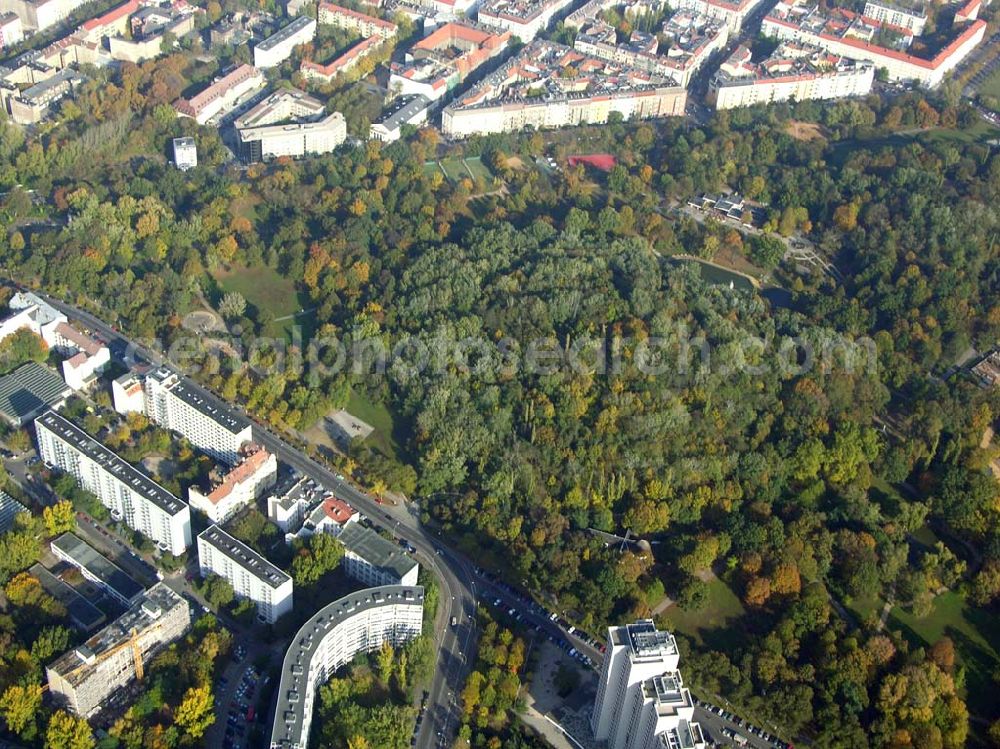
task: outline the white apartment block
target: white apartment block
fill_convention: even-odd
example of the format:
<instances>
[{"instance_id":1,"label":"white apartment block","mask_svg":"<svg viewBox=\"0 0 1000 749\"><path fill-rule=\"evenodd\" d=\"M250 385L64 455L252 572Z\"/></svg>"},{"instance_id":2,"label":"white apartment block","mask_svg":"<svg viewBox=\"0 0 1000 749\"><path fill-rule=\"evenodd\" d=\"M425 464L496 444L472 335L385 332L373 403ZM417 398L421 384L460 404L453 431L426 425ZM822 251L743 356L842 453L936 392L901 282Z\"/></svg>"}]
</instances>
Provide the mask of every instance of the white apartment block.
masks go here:
<instances>
[{"instance_id":1,"label":"white apartment block","mask_svg":"<svg viewBox=\"0 0 1000 749\"><path fill-rule=\"evenodd\" d=\"M735 2L728 2L724 0L668 0L668 4L672 9L693 11L724 23L728 26L730 35L735 35L740 31L745 20L764 0L739 0Z\"/></svg>"},{"instance_id":2,"label":"white apartment block","mask_svg":"<svg viewBox=\"0 0 1000 749\"><path fill-rule=\"evenodd\" d=\"M651 620L641 620L630 625L609 627L607 648L590 725L596 739L606 743L609 749L703 749L705 742L699 725L692 722L694 703L677 670L679 655L675 638L668 632L658 631Z\"/></svg>"},{"instance_id":3,"label":"white apartment block","mask_svg":"<svg viewBox=\"0 0 1000 749\"><path fill-rule=\"evenodd\" d=\"M243 446L239 463L224 475L218 475L213 471L211 490L206 492L194 485L189 488L189 503L192 508L204 514L214 523L222 523L245 506L253 503L260 494L274 485L277 477L277 461L274 455L256 444L249 443Z\"/></svg>"},{"instance_id":4,"label":"white apartment block","mask_svg":"<svg viewBox=\"0 0 1000 749\"><path fill-rule=\"evenodd\" d=\"M316 20L307 15L296 16L293 21L256 45L254 49L254 64L257 69L264 69L277 66L290 57L295 47L312 41L316 34L317 24Z\"/></svg>"},{"instance_id":5,"label":"white apartment block","mask_svg":"<svg viewBox=\"0 0 1000 749\"><path fill-rule=\"evenodd\" d=\"M301 478L288 488L282 487L282 491L270 495L267 500L267 513L268 519L275 523L284 532L293 534L301 527L308 512L318 505L326 498L333 496L313 479L307 478Z\"/></svg>"},{"instance_id":6,"label":"white apartment block","mask_svg":"<svg viewBox=\"0 0 1000 749\"><path fill-rule=\"evenodd\" d=\"M217 459L234 465L239 459L241 447L252 440L252 425L247 419L236 414L226 407L213 405L197 392L177 373L166 367L162 367L147 374L144 381L144 412L149 419L160 426L178 433L185 437L198 449Z\"/></svg>"},{"instance_id":7,"label":"white apartment block","mask_svg":"<svg viewBox=\"0 0 1000 749\"><path fill-rule=\"evenodd\" d=\"M909 7L885 1L877 2L869 0L865 3L864 16L889 25L911 30L915 36L922 35L927 21L926 11L920 7Z\"/></svg>"},{"instance_id":8,"label":"white apartment block","mask_svg":"<svg viewBox=\"0 0 1000 749\"><path fill-rule=\"evenodd\" d=\"M15 45L24 39L22 20L15 13L9 12L7 13L0 13L0 49L5 49Z\"/></svg>"},{"instance_id":9,"label":"white apartment block","mask_svg":"<svg viewBox=\"0 0 1000 749\"><path fill-rule=\"evenodd\" d=\"M198 554L200 571L203 577L213 573L229 581L237 597L252 600L256 606L259 620L273 624L283 615L291 611L293 604L293 581L289 576L248 546L230 535L217 526L213 525L198 535Z\"/></svg>"},{"instance_id":10,"label":"white apartment block","mask_svg":"<svg viewBox=\"0 0 1000 749\"><path fill-rule=\"evenodd\" d=\"M283 156L299 157L309 154L329 153L345 142L347 136L346 121L341 113L334 112L327 114L323 103L301 91L283 89L271 95L234 121L239 143L239 156L246 163L264 161Z\"/></svg>"},{"instance_id":11,"label":"white apartment block","mask_svg":"<svg viewBox=\"0 0 1000 749\"><path fill-rule=\"evenodd\" d=\"M546 29L557 15L572 6L572 0L488 0L479 7L477 21L484 26L509 32L520 38L522 42L527 43L534 39L540 32Z\"/></svg>"},{"instance_id":12,"label":"white apartment block","mask_svg":"<svg viewBox=\"0 0 1000 749\"><path fill-rule=\"evenodd\" d=\"M67 317L36 295L30 292L18 292L13 295L8 303L11 313L0 322L0 341L21 329L26 329L40 337L51 347L55 338L55 328L61 323L67 323Z\"/></svg>"},{"instance_id":13,"label":"white apartment block","mask_svg":"<svg viewBox=\"0 0 1000 749\"><path fill-rule=\"evenodd\" d=\"M307 749L313 708L318 688L340 668L351 661L357 654L376 651L386 642L397 648L419 636L422 628L424 592L422 587L384 586L354 592L324 607L306 622L298 631L284 657L277 692L277 701L270 743L271 749Z\"/></svg>"},{"instance_id":14,"label":"white apartment block","mask_svg":"<svg viewBox=\"0 0 1000 749\"><path fill-rule=\"evenodd\" d=\"M188 505L122 459L78 427L53 411L49 411L34 420L39 453L44 462L73 476L83 488L95 495L111 512L114 519L123 521L130 527L155 542L161 550L180 556L191 543L190 511Z\"/></svg>"},{"instance_id":15,"label":"white apartment block","mask_svg":"<svg viewBox=\"0 0 1000 749\"><path fill-rule=\"evenodd\" d=\"M69 357L61 364L64 379L69 386L78 391L89 387L106 368L110 363L110 349L102 342L77 330L65 322L59 322L54 329L50 345L59 352Z\"/></svg>"},{"instance_id":16,"label":"white apartment block","mask_svg":"<svg viewBox=\"0 0 1000 749\"><path fill-rule=\"evenodd\" d=\"M142 599L120 617L82 644L63 654L45 669L48 685L55 702L82 717L92 716L120 689L130 684L136 678L136 655L146 666L160 650L179 638L188 630L191 620L190 607L186 600L163 583L158 583L144 593Z\"/></svg>"},{"instance_id":17,"label":"white apartment block","mask_svg":"<svg viewBox=\"0 0 1000 749\"><path fill-rule=\"evenodd\" d=\"M707 101L719 110L792 100L829 99L867 95L870 91L874 81L875 67L871 62L860 62L830 54L811 46L787 42L780 45L771 57L757 64L750 63L750 49L741 45L720 68L711 80Z\"/></svg>"},{"instance_id":18,"label":"white apartment block","mask_svg":"<svg viewBox=\"0 0 1000 749\"><path fill-rule=\"evenodd\" d=\"M181 137L172 139L172 145L174 161L174 165L182 171L186 171L197 166L197 147L194 137Z\"/></svg>"},{"instance_id":19,"label":"white apartment block","mask_svg":"<svg viewBox=\"0 0 1000 749\"><path fill-rule=\"evenodd\" d=\"M346 550L342 564L347 574L367 586L400 585L416 585L419 574L419 564L394 543L384 538L374 531L357 523L349 523L343 527L337 538Z\"/></svg>"},{"instance_id":20,"label":"white apartment block","mask_svg":"<svg viewBox=\"0 0 1000 749\"><path fill-rule=\"evenodd\" d=\"M136 374L129 372L112 381L112 398L115 411L121 414L127 414L131 412L145 413L145 398L142 379Z\"/></svg>"},{"instance_id":21,"label":"white apartment block","mask_svg":"<svg viewBox=\"0 0 1000 749\"><path fill-rule=\"evenodd\" d=\"M394 38L399 30L394 23L328 2L324 1L319 3L318 18L319 24L331 25L354 32L365 38L376 37L384 41Z\"/></svg>"}]
</instances>

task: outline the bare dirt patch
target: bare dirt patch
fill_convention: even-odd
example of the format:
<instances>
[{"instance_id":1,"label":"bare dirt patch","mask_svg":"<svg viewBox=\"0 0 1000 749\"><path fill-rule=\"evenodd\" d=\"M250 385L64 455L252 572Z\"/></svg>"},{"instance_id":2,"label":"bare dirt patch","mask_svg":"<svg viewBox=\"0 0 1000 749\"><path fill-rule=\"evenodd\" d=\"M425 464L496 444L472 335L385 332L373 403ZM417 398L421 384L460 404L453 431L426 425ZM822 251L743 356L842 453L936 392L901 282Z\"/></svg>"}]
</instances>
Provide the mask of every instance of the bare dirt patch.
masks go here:
<instances>
[{"instance_id":1,"label":"bare dirt patch","mask_svg":"<svg viewBox=\"0 0 1000 749\"><path fill-rule=\"evenodd\" d=\"M821 126L815 123L811 123L792 120L786 125L786 130L792 137L802 141L823 140L827 139Z\"/></svg>"}]
</instances>

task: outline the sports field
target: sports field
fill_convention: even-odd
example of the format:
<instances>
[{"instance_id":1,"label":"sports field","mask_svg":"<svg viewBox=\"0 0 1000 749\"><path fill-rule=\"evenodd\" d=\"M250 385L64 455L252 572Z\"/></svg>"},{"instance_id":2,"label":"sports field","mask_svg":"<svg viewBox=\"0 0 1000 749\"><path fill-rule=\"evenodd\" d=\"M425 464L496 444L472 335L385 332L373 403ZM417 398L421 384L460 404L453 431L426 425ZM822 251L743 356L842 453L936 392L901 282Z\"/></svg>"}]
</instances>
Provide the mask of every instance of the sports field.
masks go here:
<instances>
[{"instance_id":1,"label":"sports field","mask_svg":"<svg viewBox=\"0 0 1000 749\"><path fill-rule=\"evenodd\" d=\"M424 163L425 174L431 174L435 172L441 172L449 181L456 183L464 179L480 180L487 184L493 180L493 174L490 170L482 161L479 156L461 159L454 157L443 159L439 161L428 161Z\"/></svg>"}]
</instances>

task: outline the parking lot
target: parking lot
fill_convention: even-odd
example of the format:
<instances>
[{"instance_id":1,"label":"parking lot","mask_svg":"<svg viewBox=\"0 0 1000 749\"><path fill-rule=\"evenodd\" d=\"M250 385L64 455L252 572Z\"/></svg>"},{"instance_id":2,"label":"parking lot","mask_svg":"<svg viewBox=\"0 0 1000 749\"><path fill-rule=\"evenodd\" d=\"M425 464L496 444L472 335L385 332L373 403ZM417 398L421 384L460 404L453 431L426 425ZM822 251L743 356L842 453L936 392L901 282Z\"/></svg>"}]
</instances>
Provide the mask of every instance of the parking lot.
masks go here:
<instances>
[{"instance_id":1,"label":"parking lot","mask_svg":"<svg viewBox=\"0 0 1000 749\"><path fill-rule=\"evenodd\" d=\"M715 746L723 747L728 746L751 747L755 749L793 749L792 745L785 742L737 715L719 706L696 699L694 718L701 726L707 740Z\"/></svg>"}]
</instances>

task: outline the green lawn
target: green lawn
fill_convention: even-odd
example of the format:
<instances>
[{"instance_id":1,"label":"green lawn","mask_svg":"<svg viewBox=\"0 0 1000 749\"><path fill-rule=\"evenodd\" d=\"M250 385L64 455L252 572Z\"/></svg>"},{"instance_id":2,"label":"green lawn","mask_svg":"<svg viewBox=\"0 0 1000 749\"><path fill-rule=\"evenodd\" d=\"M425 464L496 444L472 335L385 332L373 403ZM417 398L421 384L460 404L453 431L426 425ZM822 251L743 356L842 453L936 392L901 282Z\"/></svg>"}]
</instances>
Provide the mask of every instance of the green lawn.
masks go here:
<instances>
[{"instance_id":1,"label":"green lawn","mask_svg":"<svg viewBox=\"0 0 1000 749\"><path fill-rule=\"evenodd\" d=\"M880 615L885 602L879 595L875 594L861 598L853 598L848 601L844 601L845 607L854 614L858 621L863 623L872 615L876 616Z\"/></svg>"},{"instance_id":2,"label":"green lawn","mask_svg":"<svg viewBox=\"0 0 1000 749\"><path fill-rule=\"evenodd\" d=\"M270 311L276 319L266 330L266 334L276 337L290 337L293 326L298 325L303 329L303 339L309 337L311 318L307 313L293 318L289 317L310 305L307 295L298 292L293 281L283 277L274 270L266 266L256 266L244 268L238 267L216 273L215 278L222 292L237 292L243 295L250 305ZM289 318L283 320L276 318Z\"/></svg>"},{"instance_id":3,"label":"green lawn","mask_svg":"<svg viewBox=\"0 0 1000 749\"><path fill-rule=\"evenodd\" d=\"M395 426L392 413L384 405L372 403L363 393L352 389L346 409L352 415L374 427L374 432L367 438L366 443L387 457L402 463L402 451L394 437Z\"/></svg>"},{"instance_id":4,"label":"green lawn","mask_svg":"<svg viewBox=\"0 0 1000 749\"><path fill-rule=\"evenodd\" d=\"M461 160L456 158L448 158L441 161L441 166L447 176L453 183L469 177L469 174Z\"/></svg>"},{"instance_id":5,"label":"green lawn","mask_svg":"<svg viewBox=\"0 0 1000 749\"><path fill-rule=\"evenodd\" d=\"M725 582L716 578L707 583L708 591L708 602L701 610L685 610L677 605L672 606L662 614L673 629L692 638L699 643L713 647L724 647L740 636L739 629L734 623L746 613L740 600Z\"/></svg>"},{"instance_id":6,"label":"green lawn","mask_svg":"<svg viewBox=\"0 0 1000 749\"><path fill-rule=\"evenodd\" d=\"M996 98L1000 98L1000 70L997 70L984 81L983 84L978 87L978 93L985 96L990 96Z\"/></svg>"},{"instance_id":7,"label":"green lawn","mask_svg":"<svg viewBox=\"0 0 1000 749\"><path fill-rule=\"evenodd\" d=\"M425 175L429 177L436 173L440 173L442 171L438 162L436 161L426 161L423 166L423 170Z\"/></svg>"},{"instance_id":8,"label":"green lawn","mask_svg":"<svg viewBox=\"0 0 1000 749\"><path fill-rule=\"evenodd\" d=\"M481 158L477 156L464 159L464 163L472 175L474 179L482 179L487 185L493 180L493 174L487 166L483 164Z\"/></svg>"},{"instance_id":9,"label":"green lawn","mask_svg":"<svg viewBox=\"0 0 1000 749\"><path fill-rule=\"evenodd\" d=\"M1000 715L1000 697L993 685L992 672L1000 666L1000 632L994 616L984 610L969 606L959 593L948 592L937 597L931 612L925 618L917 618L907 611L897 607L890 612L888 627L892 630L901 630L906 638L915 646L929 646L946 635L953 640L958 657L967 670L966 697L971 713L984 717Z\"/></svg>"}]
</instances>

